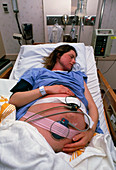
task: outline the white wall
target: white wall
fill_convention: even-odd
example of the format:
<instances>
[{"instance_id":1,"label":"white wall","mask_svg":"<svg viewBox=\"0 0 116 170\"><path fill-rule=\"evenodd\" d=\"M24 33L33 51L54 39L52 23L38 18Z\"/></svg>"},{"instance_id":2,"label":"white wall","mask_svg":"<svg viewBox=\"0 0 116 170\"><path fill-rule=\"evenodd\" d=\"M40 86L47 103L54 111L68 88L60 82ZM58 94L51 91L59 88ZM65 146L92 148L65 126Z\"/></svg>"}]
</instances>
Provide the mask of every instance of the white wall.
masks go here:
<instances>
[{"instance_id":1,"label":"white wall","mask_svg":"<svg viewBox=\"0 0 116 170\"><path fill-rule=\"evenodd\" d=\"M33 39L37 42L44 42L45 38L44 22L44 18L46 14L44 16L44 8L48 10L48 14L54 14L54 13L63 15L65 13L70 14L68 13L74 14L74 12L76 8L77 0L51 0L51 3L49 3L49 0L21 0L17 0L19 9L18 17L20 25L24 23L32 23L33 25ZM15 16L12 9L11 0L0 0L0 29L2 36L5 48L6 54L10 56L10 57L13 55L18 54L20 47L17 40L13 39L13 33L19 33L19 32L16 21ZM116 0L106 0L106 2L101 28L106 28L113 29L115 34L116 34ZM91 45L91 43L93 28L92 26L85 26L83 31L81 32L81 36L80 40L86 44L84 45ZM87 7L87 15L96 15L97 11L100 11L100 6L98 9L98 4L102 2L104 0L88 0ZM114 77L115 77L116 67L114 64L112 68L107 74L104 75L105 77L111 85L111 87L116 89L116 83ZM99 61L99 67L102 71L103 72L108 69L111 62L107 61L108 63L104 65L103 61ZM114 39L112 45L111 54L114 54L114 59L116 59L116 39ZM4 13L2 5L2 3L8 3L9 13ZM66 32L70 32L70 27L67 27ZM43 5L44 1L46 1L46 6L43 7ZM97 19L97 26L99 21L99 20L99 16ZM79 32L79 28L78 26L78 30Z\"/></svg>"},{"instance_id":2,"label":"white wall","mask_svg":"<svg viewBox=\"0 0 116 170\"><path fill-rule=\"evenodd\" d=\"M71 0L65 0L67 1L59 0L43 0L44 12L45 15L55 15L53 14L57 15L62 14L60 15L65 14L66 14L70 15L71 13Z\"/></svg>"},{"instance_id":3,"label":"white wall","mask_svg":"<svg viewBox=\"0 0 116 170\"><path fill-rule=\"evenodd\" d=\"M42 0L17 0L19 9L18 17L20 25L24 23L32 23L33 25L33 37L36 42L44 42L44 37L43 20L43 11ZM2 36L5 48L6 54L14 54L19 52L20 47L18 43L18 41L13 39L13 33L19 33L18 27L16 22L15 15L12 9L12 7L11 0L0 0L0 29ZM9 13L4 13L2 5L2 3L7 3L8 5Z\"/></svg>"},{"instance_id":4,"label":"white wall","mask_svg":"<svg viewBox=\"0 0 116 170\"><path fill-rule=\"evenodd\" d=\"M49 15L65 15L63 14L71 15L71 0L65 0L67 1L59 0L43 0L44 18L44 22L45 38L45 42L48 42L48 27L46 23L46 16Z\"/></svg>"},{"instance_id":5,"label":"white wall","mask_svg":"<svg viewBox=\"0 0 116 170\"><path fill-rule=\"evenodd\" d=\"M46 10L47 8L48 14L54 14L54 13L63 15L65 13L69 14L71 9L71 14L74 14L74 10L76 9L77 0L50 0L51 2L50 4L48 0L17 0L18 4L19 10L18 16L20 25L24 23L32 23L33 25L33 35L35 42L44 42L44 22L45 12L45 10L43 15L43 11L45 7ZM19 46L18 41L13 39L12 35L19 32L16 21L15 16L12 9L11 0L1 0L0 3L0 30L2 35L3 41L5 45L5 49L7 54L13 54L18 53L20 47ZM103 19L102 24L102 28L113 28L115 33L116 33L116 14L115 10L116 4L116 0L107 0L106 3ZM90 45L92 36L93 28L92 26L85 26L83 32L82 30L81 38L81 42L83 42L87 45ZM98 3L104 0L88 0L87 5L87 15L96 15L97 11ZM9 13L4 13L2 5L5 1L8 5L9 11ZM115 49L116 44L116 40L114 40L113 43L111 53L116 54L116 47ZM67 28L67 33L71 30ZM46 6L44 2L46 1ZM44 3L44 7L43 7L43 3ZM78 26L78 30L79 32L79 28ZM71 6L72 3L72 8Z\"/></svg>"},{"instance_id":6,"label":"white wall","mask_svg":"<svg viewBox=\"0 0 116 170\"><path fill-rule=\"evenodd\" d=\"M113 61L109 60L105 61L107 60L102 61L104 60L100 61L98 61L97 69L98 67L106 79L108 83L109 83L112 88L112 89L116 89L116 61L115 63L116 59L115 61L111 60Z\"/></svg>"},{"instance_id":7,"label":"white wall","mask_svg":"<svg viewBox=\"0 0 116 170\"><path fill-rule=\"evenodd\" d=\"M50 0L51 1L49 4L49 0L22 0L17 0L19 9L18 17L20 25L24 23L32 23L33 25L33 38L35 42L44 42L45 38L44 40L46 34L44 35L45 32L44 27L44 18L46 14L60 14L62 15L66 13L67 14L71 14L71 5L72 1L74 1L75 5L77 0L65 0L67 1L61 0ZM15 15L12 9L12 7L11 0L1 0L0 3L0 29L5 47L6 54L15 54L19 52L20 47L18 43L18 41L13 39L13 33L19 33L18 27L16 22ZM90 45L93 28L91 27L87 27L89 28L85 28L85 29L81 36L81 41L84 41L86 45ZM98 0L88 0L88 1L87 11L88 15L94 14L92 15L96 14L96 11ZM10 13L4 13L2 5L4 2L8 4L9 12ZM67 33L69 33L71 27L67 27L66 30ZM44 13L43 15L43 2L45 10ZM72 8L76 9L76 5L74 8L73 6ZM47 8L47 13L45 13L45 12ZM44 3L45 1L47 2L45 3Z\"/></svg>"}]
</instances>

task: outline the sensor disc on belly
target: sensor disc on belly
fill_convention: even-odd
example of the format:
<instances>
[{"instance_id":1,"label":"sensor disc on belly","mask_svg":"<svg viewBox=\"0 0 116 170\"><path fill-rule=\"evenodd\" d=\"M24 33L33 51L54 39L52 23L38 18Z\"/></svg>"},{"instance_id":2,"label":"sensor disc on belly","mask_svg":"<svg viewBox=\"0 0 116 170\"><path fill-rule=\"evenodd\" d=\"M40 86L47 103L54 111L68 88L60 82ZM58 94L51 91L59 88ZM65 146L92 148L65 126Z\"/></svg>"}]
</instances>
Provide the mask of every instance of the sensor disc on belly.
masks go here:
<instances>
[{"instance_id":1,"label":"sensor disc on belly","mask_svg":"<svg viewBox=\"0 0 116 170\"><path fill-rule=\"evenodd\" d=\"M54 138L59 140L60 139L64 139L66 137L63 137L55 133L51 132L52 130L53 127L54 129L53 125L54 127L55 121L54 124L53 123L50 129L50 131L52 135ZM63 117L61 121L56 121L59 123L68 128L68 123L70 122L66 119L64 118ZM66 136L67 137L69 133L69 128ZM59 131L62 131L64 129L60 128Z\"/></svg>"}]
</instances>

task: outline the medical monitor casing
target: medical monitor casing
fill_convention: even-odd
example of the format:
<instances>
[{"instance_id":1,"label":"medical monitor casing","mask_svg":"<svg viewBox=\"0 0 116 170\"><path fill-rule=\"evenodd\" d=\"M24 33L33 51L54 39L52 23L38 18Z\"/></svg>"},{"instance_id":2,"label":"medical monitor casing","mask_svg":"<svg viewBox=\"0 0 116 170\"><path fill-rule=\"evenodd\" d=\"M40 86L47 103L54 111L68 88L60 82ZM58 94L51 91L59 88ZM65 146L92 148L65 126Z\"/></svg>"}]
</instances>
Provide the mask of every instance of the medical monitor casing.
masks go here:
<instances>
[{"instance_id":1,"label":"medical monitor casing","mask_svg":"<svg viewBox=\"0 0 116 170\"><path fill-rule=\"evenodd\" d=\"M95 29L93 33L92 41L92 45L94 49L94 53L95 57L106 57L110 56L110 53L112 45L112 38L113 40L112 35L113 37L114 33L112 29Z\"/></svg>"}]
</instances>

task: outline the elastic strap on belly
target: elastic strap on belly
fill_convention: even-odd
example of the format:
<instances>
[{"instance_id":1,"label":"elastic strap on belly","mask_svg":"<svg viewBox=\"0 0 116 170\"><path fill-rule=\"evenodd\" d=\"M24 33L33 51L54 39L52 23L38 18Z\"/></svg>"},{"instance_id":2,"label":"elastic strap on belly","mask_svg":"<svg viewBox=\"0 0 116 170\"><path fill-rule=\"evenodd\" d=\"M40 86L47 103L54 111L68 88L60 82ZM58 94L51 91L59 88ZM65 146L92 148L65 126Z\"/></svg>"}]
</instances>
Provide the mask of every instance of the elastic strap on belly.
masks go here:
<instances>
[{"instance_id":1,"label":"elastic strap on belly","mask_svg":"<svg viewBox=\"0 0 116 170\"><path fill-rule=\"evenodd\" d=\"M40 119L33 122L33 124L34 124L53 133L58 134L59 136L63 136L62 137L71 139L76 135L80 133L80 131L67 128L67 127L59 123L47 118L43 118L45 119ZM26 115L24 115L24 118L27 118L33 114L33 112L31 112L27 111ZM35 115L34 119L35 117L35 119L43 116L39 115ZM33 118L28 119L30 120Z\"/></svg>"}]
</instances>

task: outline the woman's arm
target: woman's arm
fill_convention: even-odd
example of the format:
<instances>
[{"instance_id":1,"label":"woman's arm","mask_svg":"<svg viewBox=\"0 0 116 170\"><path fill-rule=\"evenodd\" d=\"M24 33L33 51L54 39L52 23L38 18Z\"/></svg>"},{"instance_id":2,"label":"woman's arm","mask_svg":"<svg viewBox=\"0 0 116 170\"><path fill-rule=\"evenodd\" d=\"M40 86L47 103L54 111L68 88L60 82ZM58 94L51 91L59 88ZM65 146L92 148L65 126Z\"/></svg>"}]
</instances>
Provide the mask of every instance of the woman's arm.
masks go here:
<instances>
[{"instance_id":1,"label":"woman's arm","mask_svg":"<svg viewBox=\"0 0 116 170\"><path fill-rule=\"evenodd\" d=\"M28 91L21 92L17 92L13 94L10 98L9 103L13 104L17 107L21 107L33 101L42 96L39 90L40 89L37 89Z\"/></svg>"},{"instance_id":2,"label":"woman's arm","mask_svg":"<svg viewBox=\"0 0 116 170\"><path fill-rule=\"evenodd\" d=\"M98 115L98 110L94 101L91 95L85 82L84 81L85 92L85 96L88 101L88 106L89 114L92 119L94 123L93 127L92 128L93 132L95 132L98 121L99 116Z\"/></svg>"},{"instance_id":3,"label":"woman's arm","mask_svg":"<svg viewBox=\"0 0 116 170\"><path fill-rule=\"evenodd\" d=\"M13 104L17 107L21 107L37 99L38 98L42 97L42 95L39 90L39 88L36 89L22 92L17 92L12 95L9 101L9 103ZM73 96L74 96L73 92L71 91L66 87L62 85L55 85L51 86L46 86L44 87L46 92L46 94L60 94L58 93L67 94Z\"/></svg>"},{"instance_id":4,"label":"woman's arm","mask_svg":"<svg viewBox=\"0 0 116 170\"><path fill-rule=\"evenodd\" d=\"M98 119L98 111L93 99L89 91L85 82L84 81L85 92L86 93L84 93L87 100L88 100L88 104L89 114L92 119L94 123L93 127L87 131L83 132L82 132L74 137L73 140L76 143L67 144L64 146L63 151L66 152L73 152L77 150L77 149L84 148L91 140L93 136L97 125Z\"/></svg>"}]
</instances>

